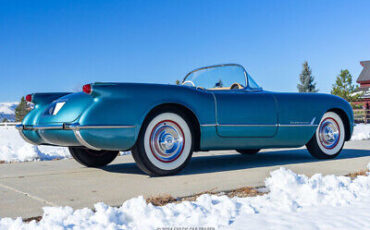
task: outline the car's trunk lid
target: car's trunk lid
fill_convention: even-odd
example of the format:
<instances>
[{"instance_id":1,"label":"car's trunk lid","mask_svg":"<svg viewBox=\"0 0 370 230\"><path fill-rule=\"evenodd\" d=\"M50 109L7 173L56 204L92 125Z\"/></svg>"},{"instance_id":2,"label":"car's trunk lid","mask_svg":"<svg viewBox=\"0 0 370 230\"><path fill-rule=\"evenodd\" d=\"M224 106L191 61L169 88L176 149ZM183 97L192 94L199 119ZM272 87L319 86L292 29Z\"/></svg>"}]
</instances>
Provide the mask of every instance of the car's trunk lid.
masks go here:
<instances>
[{"instance_id":1,"label":"car's trunk lid","mask_svg":"<svg viewBox=\"0 0 370 230\"><path fill-rule=\"evenodd\" d=\"M84 93L80 92L78 93L69 94L58 99L50 103L42 113L39 119L39 124L58 123L69 123L74 121L82 114L85 109L93 103L93 97Z\"/></svg>"}]
</instances>

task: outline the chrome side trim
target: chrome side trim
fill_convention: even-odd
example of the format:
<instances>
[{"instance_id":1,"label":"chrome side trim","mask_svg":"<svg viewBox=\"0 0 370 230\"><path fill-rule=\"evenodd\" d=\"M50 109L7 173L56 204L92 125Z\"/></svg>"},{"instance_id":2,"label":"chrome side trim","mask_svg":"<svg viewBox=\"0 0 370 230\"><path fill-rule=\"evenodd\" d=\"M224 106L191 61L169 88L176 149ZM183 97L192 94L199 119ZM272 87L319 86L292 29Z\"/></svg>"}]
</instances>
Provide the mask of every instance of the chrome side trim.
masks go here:
<instances>
[{"instance_id":1,"label":"chrome side trim","mask_svg":"<svg viewBox=\"0 0 370 230\"><path fill-rule=\"evenodd\" d=\"M74 130L73 131L75 136L79 143L87 148L98 151L102 150L100 149L95 147L86 142L81 135L80 131L76 129Z\"/></svg>"},{"instance_id":2,"label":"chrome side trim","mask_svg":"<svg viewBox=\"0 0 370 230\"><path fill-rule=\"evenodd\" d=\"M88 129L119 129L130 128L134 128L137 126L131 125L110 125L106 126L102 125L89 125L83 126L79 125L75 125L71 124L73 125L65 125L64 128L67 129L75 130Z\"/></svg>"},{"instance_id":3,"label":"chrome side trim","mask_svg":"<svg viewBox=\"0 0 370 230\"><path fill-rule=\"evenodd\" d=\"M217 124L203 124L199 126L203 127L210 127L217 126Z\"/></svg>"},{"instance_id":4,"label":"chrome side trim","mask_svg":"<svg viewBox=\"0 0 370 230\"><path fill-rule=\"evenodd\" d=\"M51 126L45 125L46 126L39 125L35 126L25 125L18 125L15 127L19 130L44 130L59 129L63 129L63 125L49 125Z\"/></svg>"},{"instance_id":5,"label":"chrome side trim","mask_svg":"<svg viewBox=\"0 0 370 230\"><path fill-rule=\"evenodd\" d=\"M310 124L313 125L316 119L316 117L314 117L311 122Z\"/></svg>"},{"instance_id":6,"label":"chrome side trim","mask_svg":"<svg viewBox=\"0 0 370 230\"><path fill-rule=\"evenodd\" d=\"M284 127L316 127L319 125L315 124L280 124L277 126Z\"/></svg>"},{"instance_id":7,"label":"chrome side trim","mask_svg":"<svg viewBox=\"0 0 370 230\"><path fill-rule=\"evenodd\" d=\"M87 126L76 124L64 124L62 125L38 125L34 126L30 125L29 126L25 125L18 125L15 127L19 130L72 130L91 129L115 129L132 128L136 128L136 126L132 125L85 125Z\"/></svg>"},{"instance_id":8,"label":"chrome side trim","mask_svg":"<svg viewBox=\"0 0 370 230\"><path fill-rule=\"evenodd\" d=\"M219 124L216 126L227 127L261 127L259 126L268 127L275 127L279 125L277 124L225 124L219 125Z\"/></svg>"},{"instance_id":9,"label":"chrome side trim","mask_svg":"<svg viewBox=\"0 0 370 230\"><path fill-rule=\"evenodd\" d=\"M261 127L259 126L266 127L312 127L310 126L316 127L319 125L315 124L202 124L199 126L206 127L211 127L215 126L222 127Z\"/></svg>"}]
</instances>

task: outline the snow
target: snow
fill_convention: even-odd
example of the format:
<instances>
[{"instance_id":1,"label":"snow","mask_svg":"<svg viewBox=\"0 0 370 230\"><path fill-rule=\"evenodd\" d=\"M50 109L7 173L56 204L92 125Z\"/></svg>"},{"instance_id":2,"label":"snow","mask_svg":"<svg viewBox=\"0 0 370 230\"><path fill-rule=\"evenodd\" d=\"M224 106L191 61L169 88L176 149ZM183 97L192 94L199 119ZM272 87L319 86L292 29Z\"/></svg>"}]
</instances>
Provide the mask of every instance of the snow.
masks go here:
<instances>
[{"instance_id":1,"label":"snow","mask_svg":"<svg viewBox=\"0 0 370 230\"><path fill-rule=\"evenodd\" d=\"M19 162L39 160L48 160L68 158L71 156L67 148L60 147L46 146L35 146L28 143L23 140L19 134L19 133L14 127L11 126L7 127L0 127L0 161L11 162Z\"/></svg>"},{"instance_id":2,"label":"snow","mask_svg":"<svg viewBox=\"0 0 370 230\"><path fill-rule=\"evenodd\" d=\"M3 102L5 103L0 103L0 122L5 118L9 120L10 121L14 121L15 117L15 109L18 104L17 102Z\"/></svg>"},{"instance_id":3,"label":"snow","mask_svg":"<svg viewBox=\"0 0 370 230\"><path fill-rule=\"evenodd\" d=\"M206 194L201 196L194 202L185 201L180 203L171 203L161 207L147 204L142 196L128 200L119 207L112 207L102 203L94 204L94 210L86 208L75 210L69 207L45 207L42 220L38 222L23 223L21 218L0 218L0 229L145 229L155 229L169 227L208 227L216 229L297 229L298 225L300 229L370 229L370 176L360 176L352 181L349 177L317 174L310 177L296 174L288 169L281 168L272 172L265 182L266 187L270 192L263 196L243 198L211 195Z\"/></svg>"},{"instance_id":4,"label":"snow","mask_svg":"<svg viewBox=\"0 0 370 230\"><path fill-rule=\"evenodd\" d=\"M353 134L351 139L352 141L361 140L366 140L370 139L370 124L356 124L354 127Z\"/></svg>"},{"instance_id":5,"label":"snow","mask_svg":"<svg viewBox=\"0 0 370 230\"><path fill-rule=\"evenodd\" d=\"M4 103L0 103L0 113L5 114L14 114L15 107L16 107L18 103L16 102L6 102Z\"/></svg>"}]
</instances>

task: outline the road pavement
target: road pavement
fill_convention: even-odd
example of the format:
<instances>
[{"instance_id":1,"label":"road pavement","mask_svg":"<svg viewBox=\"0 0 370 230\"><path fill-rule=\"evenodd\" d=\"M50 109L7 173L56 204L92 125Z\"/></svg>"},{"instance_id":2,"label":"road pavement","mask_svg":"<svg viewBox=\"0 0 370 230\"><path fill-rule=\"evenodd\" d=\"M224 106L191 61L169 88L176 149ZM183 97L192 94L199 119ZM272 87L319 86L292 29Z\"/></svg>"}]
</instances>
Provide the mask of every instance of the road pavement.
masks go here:
<instances>
[{"instance_id":1,"label":"road pavement","mask_svg":"<svg viewBox=\"0 0 370 230\"><path fill-rule=\"evenodd\" d=\"M365 169L370 160L370 141L352 141L346 143L343 151L338 158L331 160L317 160L310 156L305 148L293 149L278 149L264 150L255 156L243 156L233 151L217 151L194 153L192 160L183 172L178 175L165 177L150 177L142 173L136 166L131 155L121 156L109 165L101 169L86 168L71 159L50 161L4 164L0 164L0 217L15 217L20 216L24 218L41 215L43 206L70 206L74 208L93 207L94 203L102 201L110 205L119 206L126 200L141 195L145 197L163 194L169 194L175 197L186 196L206 191L222 191L234 189L246 186L264 186L264 179L269 176L269 172L280 167L286 167L296 172L310 176L316 173L343 175L360 170Z\"/></svg>"}]
</instances>

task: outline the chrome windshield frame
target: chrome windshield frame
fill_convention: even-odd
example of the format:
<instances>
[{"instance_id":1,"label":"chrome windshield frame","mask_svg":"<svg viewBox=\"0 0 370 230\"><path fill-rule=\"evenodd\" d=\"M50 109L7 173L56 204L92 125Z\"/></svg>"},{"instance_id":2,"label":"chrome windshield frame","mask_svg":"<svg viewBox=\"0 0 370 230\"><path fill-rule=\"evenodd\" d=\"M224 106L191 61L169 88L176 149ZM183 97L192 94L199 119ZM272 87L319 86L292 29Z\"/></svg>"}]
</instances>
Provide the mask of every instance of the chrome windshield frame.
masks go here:
<instances>
[{"instance_id":1,"label":"chrome windshield frame","mask_svg":"<svg viewBox=\"0 0 370 230\"><path fill-rule=\"evenodd\" d=\"M245 85L244 89L256 91L261 91L262 89L262 87L254 88L250 88L249 86L248 75L246 69L241 64L233 63L229 63L227 64L220 64L208 66L198 68L191 71L187 74L186 75L183 80L182 83L186 82L186 80L189 76L190 75L195 72L202 70L214 68L218 67L231 66L235 66L239 67L243 69L246 86Z\"/></svg>"}]
</instances>

